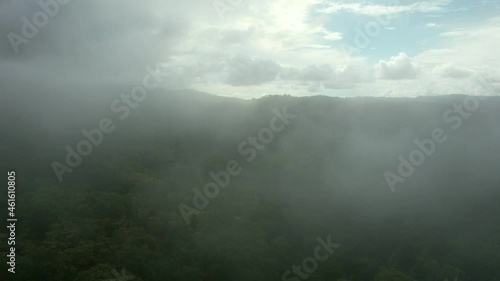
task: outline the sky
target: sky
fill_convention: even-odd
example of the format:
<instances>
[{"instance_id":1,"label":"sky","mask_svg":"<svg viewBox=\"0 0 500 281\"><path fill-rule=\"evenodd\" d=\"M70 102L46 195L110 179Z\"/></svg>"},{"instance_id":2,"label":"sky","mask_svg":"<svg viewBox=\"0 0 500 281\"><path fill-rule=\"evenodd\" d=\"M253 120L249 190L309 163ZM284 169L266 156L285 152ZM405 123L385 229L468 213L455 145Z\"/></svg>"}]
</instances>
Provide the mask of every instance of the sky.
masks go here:
<instances>
[{"instance_id":1,"label":"sky","mask_svg":"<svg viewBox=\"0 0 500 281\"><path fill-rule=\"evenodd\" d=\"M500 84L500 53L500 0L434 0L422 1L390 0L385 1L353 0L334 1L326 0L189 0L185 1L161 0L130 1L110 0L0 0L0 71L0 81L12 80L58 84L107 84L112 83L139 84L146 73L146 67L160 65L163 73L169 73L162 86L169 89L193 89L213 94L247 99L276 94L280 95L307 96L320 95L346 97L370 96L381 97L405 97L462 94L499 95L500 91L481 92L477 86L478 78L486 78L496 90Z\"/></svg>"}]
</instances>

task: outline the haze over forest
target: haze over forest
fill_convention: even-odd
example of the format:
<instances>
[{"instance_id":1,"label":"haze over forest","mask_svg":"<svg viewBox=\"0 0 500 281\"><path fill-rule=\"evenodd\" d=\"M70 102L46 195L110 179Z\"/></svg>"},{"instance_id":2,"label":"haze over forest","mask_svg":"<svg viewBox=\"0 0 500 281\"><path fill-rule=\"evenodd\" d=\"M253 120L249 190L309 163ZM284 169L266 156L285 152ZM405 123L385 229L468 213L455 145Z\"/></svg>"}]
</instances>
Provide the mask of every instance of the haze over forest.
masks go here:
<instances>
[{"instance_id":1,"label":"haze over forest","mask_svg":"<svg viewBox=\"0 0 500 281\"><path fill-rule=\"evenodd\" d=\"M0 194L2 226L0 233L1 280L94 281L116 280L251 281L445 281L500 280L500 187L500 103L497 47L500 43L499 1L464 2L459 0L399 1L229 1L98 1L28 0L0 2L0 81L0 166L7 184Z\"/></svg>"}]
</instances>

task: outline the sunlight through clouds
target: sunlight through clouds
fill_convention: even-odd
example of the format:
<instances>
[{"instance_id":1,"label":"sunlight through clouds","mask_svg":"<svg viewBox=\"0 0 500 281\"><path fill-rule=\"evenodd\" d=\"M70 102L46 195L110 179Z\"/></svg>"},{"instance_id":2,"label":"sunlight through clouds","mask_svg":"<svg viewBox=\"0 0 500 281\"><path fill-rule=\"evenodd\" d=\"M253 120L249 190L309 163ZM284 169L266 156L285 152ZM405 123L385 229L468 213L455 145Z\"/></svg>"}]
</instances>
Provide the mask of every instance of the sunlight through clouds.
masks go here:
<instances>
[{"instance_id":1,"label":"sunlight through clouds","mask_svg":"<svg viewBox=\"0 0 500 281\"><path fill-rule=\"evenodd\" d=\"M475 73L483 73L498 68L500 61L497 49L500 44L500 21L498 15L478 17L474 14L499 4L493 0L465 6L456 1L446 0L417 1L381 1L279 0L275 1L249 0L235 2L219 17L211 2L193 0L180 3L173 1L147 1L139 6L114 0L104 1L93 0L68 4L43 30L45 34L18 46L19 54L15 54L7 39L0 46L0 59L11 66L10 71L0 71L2 77L13 77L22 73L34 79L54 79L58 77L76 83L84 73L92 73L85 79L99 83L106 80L119 81L141 76L133 70L160 61L172 72L171 81L166 79L162 86L173 89L189 88L226 96L258 97L266 93L287 93L300 96L319 94L334 96L356 95L366 88L371 96L389 92L394 82L400 80L399 88L409 87L401 95L415 92L411 80L433 87L439 79L457 78L468 79ZM0 10L1 31L22 34L24 28L19 8L5 2ZM318 80L290 76L290 68L300 72L319 66L329 70ZM25 1L25 5L36 11L38 5L33 1ZM450 92L441 87L430 92L445 95ZM92 14L90 25L80 25L88 19L87 14ZM356 52L346 52L346 45L356 48ZM235 67L235 59L250 58L242 61ZM130 19L118 24L121 17ZM36 51L45 57L31 55ZM99 28L102 34L93 34ZM79 30L77 37L72 30ZM28 63L24 58L33 57ZM97 56L101 60L89 60ZM63 71L72 65L71 71Z\"/></svg>"}]
</instances>

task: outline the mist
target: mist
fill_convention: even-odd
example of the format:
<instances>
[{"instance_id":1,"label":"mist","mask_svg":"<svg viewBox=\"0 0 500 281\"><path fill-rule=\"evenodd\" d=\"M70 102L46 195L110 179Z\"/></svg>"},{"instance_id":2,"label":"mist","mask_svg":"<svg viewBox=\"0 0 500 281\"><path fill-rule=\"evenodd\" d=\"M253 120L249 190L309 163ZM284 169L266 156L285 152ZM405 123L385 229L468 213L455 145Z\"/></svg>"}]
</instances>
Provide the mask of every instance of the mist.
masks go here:
<instances>
[{"instance_id":1,"label":"mist","mask_svg":"<svg viewBox=\"0 0 500 281\"><path fill-rule=\"evenodd\" d=\"M0 94L0 166L8 182L0 196L6 228L0 234L2 261L1 280L181 280L388 281L499 280L500 182L500 109L498 63L498 16L487 11L496 3L483 3L475 10L484 20L468 16L468 27L454 26L455 1L428 1L415 3L373 3L354 1L278 1L271 3L260 1L99 1L0 1ZM414 40L422 49L413 49L398 32L417 20L437 17L443 13L450 22L424 23L425 30L441 28L438 44L433 32ZM360 29L375 22L383 27L378 35L367 32L367 46L357 44Z\"/></svg>"}]
</instances>

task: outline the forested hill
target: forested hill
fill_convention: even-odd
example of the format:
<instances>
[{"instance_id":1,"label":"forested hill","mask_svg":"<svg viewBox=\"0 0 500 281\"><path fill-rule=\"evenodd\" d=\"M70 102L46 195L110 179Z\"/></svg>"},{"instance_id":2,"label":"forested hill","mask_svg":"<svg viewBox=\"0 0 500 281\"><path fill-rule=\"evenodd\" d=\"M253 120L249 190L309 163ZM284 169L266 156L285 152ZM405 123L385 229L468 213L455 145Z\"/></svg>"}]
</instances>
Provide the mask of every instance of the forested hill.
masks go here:
<instances>
[{"instance_id":1,"label":"forested hill","mask_svg":"<svg viewBox=\"0 0 500 281\"><path fill-rule=\"evenodd\" d=\"M319 238L329 237L340 246L307 275L307 280L393 281L500 280L500 216L500 98L479 99L460 95L452 96L409 98L354 98L270 96L249 100L221 97L190 90L177 91L153 90L143 100L123 99L133 87L48 88L24 84L4 88L0 104L2 134L0 152L2 170L15 170L17 179L16 212L18 217L16 275L7 275L5 262L0 274L0 280L79 281L111 280L123 268L137 280L230 281L305 280L291 269L313 254ZM9 255L3 240L1 256ZM7 201L4 191L0 196L2 204Z\"/></svg>"}]
</instances>

